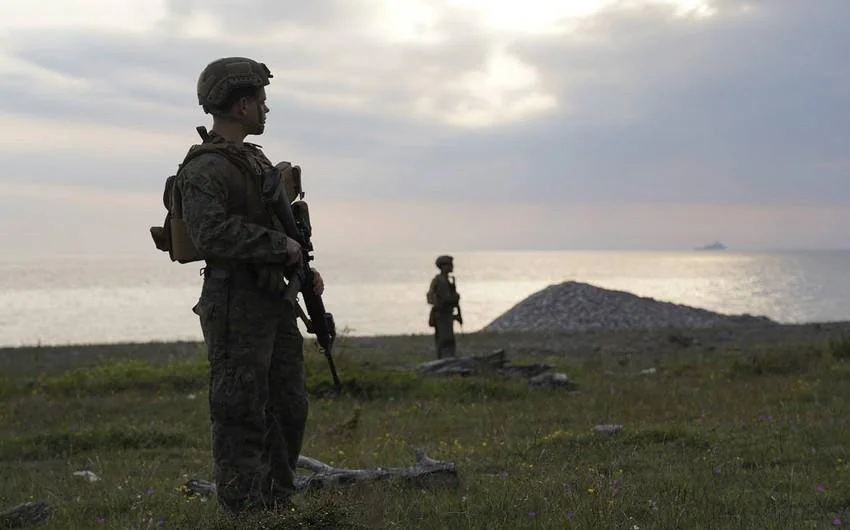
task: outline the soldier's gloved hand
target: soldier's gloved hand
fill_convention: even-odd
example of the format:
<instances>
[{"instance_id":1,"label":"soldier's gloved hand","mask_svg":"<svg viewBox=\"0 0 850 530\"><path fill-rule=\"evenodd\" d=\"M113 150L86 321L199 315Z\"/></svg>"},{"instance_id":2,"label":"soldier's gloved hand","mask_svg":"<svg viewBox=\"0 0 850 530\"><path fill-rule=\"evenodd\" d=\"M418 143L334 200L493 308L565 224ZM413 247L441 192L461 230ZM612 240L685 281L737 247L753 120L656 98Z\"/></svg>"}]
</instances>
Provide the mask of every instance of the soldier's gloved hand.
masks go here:
<instances>
[{"instance_id":1,"label":"soldier's gloved hand","mask_svg":"<svg viewBox=\"0 0 850 530\"><path fill-rule=\"evenodd\" d=\"M287 259L285 263L287 267L291 267L300 263L303 258L301 245L297 241L286 235L286 247Z\"/></svg>"},{"instance_id":2,"label":"soldier's gloved hand","mask_svg":"<svg viewBox=\"0 0 850 530\"><path fill-rule=\"evenodd\" d=\"M314 269L311 269L313 273L314 287L314 292L319 296L323 295L324 287L323 280L319 272Z\"/></svg>"}]
</instances>

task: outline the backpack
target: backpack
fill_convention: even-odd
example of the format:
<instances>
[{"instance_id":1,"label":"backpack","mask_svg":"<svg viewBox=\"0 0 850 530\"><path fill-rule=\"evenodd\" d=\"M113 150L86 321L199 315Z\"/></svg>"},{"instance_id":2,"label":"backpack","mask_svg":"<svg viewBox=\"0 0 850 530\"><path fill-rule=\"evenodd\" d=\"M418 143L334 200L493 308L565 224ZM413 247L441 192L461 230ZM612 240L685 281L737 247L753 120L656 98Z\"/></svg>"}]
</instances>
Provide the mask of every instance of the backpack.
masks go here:
<instances>
[{"instance_id":1,"label":"backpack","mask_svg":"<svg viewBox=\"0 0 850 530\"><path fill-rule=\"evenodd\" d=\"M436 278L430 282L429 290L426 293L426 302L430 305L434 305L436 302Z\"/></svg>"}]
</instances>

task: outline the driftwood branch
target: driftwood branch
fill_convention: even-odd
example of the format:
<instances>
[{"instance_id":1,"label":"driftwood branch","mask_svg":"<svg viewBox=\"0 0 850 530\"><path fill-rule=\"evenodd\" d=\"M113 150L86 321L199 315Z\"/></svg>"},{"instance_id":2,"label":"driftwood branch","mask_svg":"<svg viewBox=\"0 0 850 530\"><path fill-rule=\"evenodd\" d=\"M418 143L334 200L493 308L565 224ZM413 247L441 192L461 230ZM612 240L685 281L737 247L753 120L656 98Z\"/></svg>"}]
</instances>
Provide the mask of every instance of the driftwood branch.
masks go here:
<instances>
[{"instance_id":1,"label":"driftwood branch","mask_svg":"<svg viewBox=\"0 0 850 530\"><path fill-rule=\"evenodd\" d=\"M389 479L397 479L418 487L455 486L458 480L455 463L431 459L422 450L417 450L415 464L409 467L358 469L337 468L310 457L300 456L296 467L309 470L313 474L296 476L295 481L296 490L304 492L344 486L357 483L372 482ZM24 528L49 520L51 513L50 508L43 500L22 504L0 513L0 530ZM210 497L216 493L215 483L201 479L191 479L182 487L187 493Z\"/></svg>"},{"instance_id":2,"label":"driftwood branch","mask_svg":"<svg viewBox=\"0 0 850 530\"><path fill-rule=\"evenodd\" d=\"M416 463L409 467L358 469L337 468L310 457L300 455L296 467L312 471L311 475L295 477L295 486L297 491L311 491L348 485L356 483L372 482L389 479L398 479L419 487L434 486L449 486L457 484L457 471L454 463L432 459L420 450L416 450ZM214 495L216 490L214 483L203 479L191 479L183 486L187 493L209 496Z\"/></svg>"},{"instance_id":3,"label":"driftwood branch","mask_svg":"<svg viewBox=\"0 0 850 530\"><path fill-rule=\"evenodd\" d=\"M50 507L43 501L36 501L22 504L0 513L0 529L13 529L22 528L40 523L49 519L51 515Z\"/></svg>"},{"instance_id":4,"label":"driftwood branch","mask_svg":"<svg viewBox=\"0 0 850 530\"><path fill-rule=\"evenodd\" d=\"M546 364L537 363L531 364L512 364L508 359L504 349L499 349L490 354L434 360L420 364L415 368L418 373L425 376L449 376L496 375L514 379L526 379L532 386L539 387L564 388L568 390L574 390L578 387L566 374L550 371L552 367Z\"/></svg>"},{"instance_id":5,"label":"driftwood branch","mask_svg":"<svg viewBox=\"0 0 850 530\"><path fill-rule=\"evenodd\" d=\"M490 354L474 356L444 358L423 363L417 366L417 370L420 374L429 375L451 376L456 375L466 376L475 374L486 373L494 373L504 368L508 361L504 350L500 349Z\"/></svg>"}]
</instances>

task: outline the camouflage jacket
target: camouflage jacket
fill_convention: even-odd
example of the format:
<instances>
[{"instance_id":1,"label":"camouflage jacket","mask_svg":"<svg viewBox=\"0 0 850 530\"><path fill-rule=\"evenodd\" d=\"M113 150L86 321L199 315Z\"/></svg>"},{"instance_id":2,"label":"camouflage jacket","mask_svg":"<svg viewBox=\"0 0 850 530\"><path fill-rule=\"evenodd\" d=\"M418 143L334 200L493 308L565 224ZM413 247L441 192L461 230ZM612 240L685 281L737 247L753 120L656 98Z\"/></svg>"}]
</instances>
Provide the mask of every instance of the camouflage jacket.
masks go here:
<instances>
[{"instance_id":1,"label":"camouflage jacket","mask_svg":"<svg viewBox=\"0 0 850 530\"><path fill-rule=\"evenodd\" d=\"M179 187L182 197L183 216L193 243L206 261L220 262L281 263L286 261L286 236L282 231L276 230L270 214L265 207L261 196L262 176L265 170L273 166L257 146L250 144L236 145L231 143L227 147L242 155L254 170L251 175L221 154L213 153L201 154L191 159L179 170L174 185ZM228 144L221 136L211 131L209 142Z\"/></svg>"}]
</instances>

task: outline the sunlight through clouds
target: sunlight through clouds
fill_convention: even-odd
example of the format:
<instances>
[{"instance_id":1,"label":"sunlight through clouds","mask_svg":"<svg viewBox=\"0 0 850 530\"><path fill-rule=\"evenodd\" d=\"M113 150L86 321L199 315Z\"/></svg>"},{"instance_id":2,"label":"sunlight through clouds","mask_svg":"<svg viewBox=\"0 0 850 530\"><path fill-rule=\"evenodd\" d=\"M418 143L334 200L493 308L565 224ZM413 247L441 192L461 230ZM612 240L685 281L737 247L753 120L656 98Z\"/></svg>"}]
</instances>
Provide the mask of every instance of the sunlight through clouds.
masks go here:
<instances>
[{"instance_id":1,"label":"sunlight through clouds","mask_svg":"<svg viewBox=\"0 0 850 530\"><path fill-rule=\"evenodd\" d=\"M669 7L675 16L705 17L715 12L707 0L527 0L520 2L509 0L447 0L443 6L421 0L378 0L380 7L375 20L376 30L388 42L412 45L437 45L449 38L441 29L444 18L451 15L463 15L466 22L479 27L490 36L490 49L481 64L435 86L424 88L415 99L414 108L418 115L461 128L479 128L523 120L553 109L559 105L558 96L544 88L537 68L506 49L515 36L541 36L566 34L576 28L581 21L610 9L647 7L661 5Z\"/></svg>"},{"instance_id":2,"label":"sunlight through clouds","mask_svg":"<svg viewBox=\"0 0 850 530\"><path fill-rule=\"evenodd\" d=\"M502 0L448 0L449 5L469 10L475 13L482 26L492 31L512 33L526 33L535 34L562 33L565 29L563 22L594 15L619 0L526 0L522 1Z\"/></svg>"},{"instance_id":3,"label":"sunlight through clouds","mask_svg":"<svg viewBox=\"0 0 850 530\"><path fill-rule=\"evenodd\" d=\"M544 92L538 86L539 76L535 68L523 62L503 49L497 49L489 56L482 69L465 73L447 89L451 95L452 104L448 105L426 95L417 102L417 109L421 114L437 116L442 121L457 126L475 128L518 120L553 108L558 104L555 95Z\"/></svg>"},{"instance_id":4,"label":"sunlight through clouds","mask_svg":"<svg viewBox=\"0 0 850 530\"><path fill-rule=\"evenodd\" d=\"M716 13L716 9L708 0L654 0L654 3L667 5L673 7L677 15L682 16L693 16L699 18L712 16Z\"/></svg>"},{"instance_id":5,"label":"sunlight through clouds","mask_svg":"<svg viewBox=\"0 0 850 530\"><path fill-rule=\"evenodd\" d=\"M373 25L374 30L380 35L381 39L393 43L414 44L419 45L438 44L444 41L445 35L437 29L440 21L441 10L432 3L425 0L377 0L377 10Z\"/></svg>"},{"instance_id":6,"label":"sunlight through clouds","mask_svg":"<svg viewBox=\"0 0 850 530\"><path fill-rule=\"evenodd\" d=\"M532 38L569 33L580 21L613 9L668 5L679 15L710 14L708 0L529 0L518 2L506 0L369 0L364 2L362 23L337 27L329 33L327 29L301 26L281 19L280 29L228 34L225 39L226 10L188 1L182 10L169 13L167 0L121 0L46 0L37 4L21 0L6 0L1 9L0 32L25 29L88 28L112 32L119 31L155 40L165 33L192 41L227 41L238 48L267 49L273 40L288 50L301 45L324 55L341 46L336 56L314 67L297 73L304 84L310 76L323 79L323 85L300 91L295 84L286 87L295 99L342 109L368 110L375 100L369 94L373 74L384 77L401 67L403 73L391 82L404 96L384 103L388 109L459 128L479 128L522 121L559 107L563 96L544 84L540 68L510 49L517 38ZM0 66L17 73L44 90L82 93L90 88L91 80L79 79L7 56L0 49ZM445 48L459 45L468 29L482 48L474 62L452 70L404 60L404 53L444 53ZM158 78L155 72L148 72L125 65L115 74L124 79L137 79L133 86L155 86L168 93L178 94L184 79ZM356 51L358 42L368 43L361 54ZM458 48L460 57L471 52Z\"/></svg>"},{"instance_id":7,"label":"sunlight through clouds","mask_svg":"<svg viewBox=\"0 0 850 530\"><path fill-rule=\"evenodd\" d=\"M582 19L596 15L610 8L625 7L640 7L650 5L665 5L671 7L677 15L689 15L706 16L715 12L709 0L526 0L522 1L506 0L448 0L448 5L463 8L474 12L484 28L501 32L519 34L558 34L572 29Z\"/></svg>"},{"instance_id":8,"label":"sunlight through clouds","mask_svg":"<svg viewBox=\"0 0 850 530\"><path fill-rule=\"evenodd\" d=\"M189 38L200 39L215 39L226 33L224 30L224 25L219 18L210 13L201 11L195 11L186 16L181 19L180 24L175 25L181 34Z\"/></svg>"}]
</instances>

